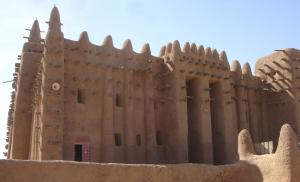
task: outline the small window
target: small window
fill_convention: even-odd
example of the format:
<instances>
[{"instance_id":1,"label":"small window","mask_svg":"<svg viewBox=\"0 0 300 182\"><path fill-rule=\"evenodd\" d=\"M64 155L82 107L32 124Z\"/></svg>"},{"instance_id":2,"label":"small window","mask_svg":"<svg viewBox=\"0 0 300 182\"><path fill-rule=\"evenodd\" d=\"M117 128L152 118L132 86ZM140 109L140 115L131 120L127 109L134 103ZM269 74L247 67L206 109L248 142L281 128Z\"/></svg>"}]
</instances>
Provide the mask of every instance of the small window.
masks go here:
<instances>
[{"instance_id":1,"label":"small window","mask_svg":"<svg viewBox=\"0 0 300 182\"><path fill-rule=\"evenodd\" d=\"M141 136L142 135L138 134L136 136L136 142L137 146L141 146Z\"/></svg>"},{"instance_id":2,"label":"small window","mask_svg":"<svg viewBox=\"0 0 300 182\"><path fill-rule=\"evenodd\" d=\"M121 146L122 145L122 141L121 136L119 133L117 133L113 136L115 136L115 145L117 146Z\"/></svg>"},{"instance_id":3,"label":"small window","mask_svg":"<svg viewBox=\"0 0 300 182\"><path fill-rule=\"evenodd\" d=\"M77 92L77 102L81 104L85 104L85 98L84 91L82 89L78 89Z\"/></svg>"},{"instance_id":4,"label":"small window","mask_svg":"<svg viewBox=\"0 0 300 182\"><path fill-rule=\"evenodd\" d=\"M75 144L74 149L75 153L74 158L75 161L81 162L82 160L82 145L80 144Z\"/></svg>"},{"instance_id":5,"label":"small window","mask_svg":"<svg viewBox=\"0 0 300 182\"><path fill-rule=\"evenodd\" d=\"M162 132L158 131L156 133L156 141L157 145L162 145L162 138L161 133Z\"/></svg>"},{"instance_id":6,"label":"small window","mask_svg":"<svg viewBox=\"0 0 300 182\"><path fill-rule=\"evenodd\" d=\"M116 94L115 103L117 107L122 107L122 103L121 96L120 94Z\"/></svg>"}]
</instances>

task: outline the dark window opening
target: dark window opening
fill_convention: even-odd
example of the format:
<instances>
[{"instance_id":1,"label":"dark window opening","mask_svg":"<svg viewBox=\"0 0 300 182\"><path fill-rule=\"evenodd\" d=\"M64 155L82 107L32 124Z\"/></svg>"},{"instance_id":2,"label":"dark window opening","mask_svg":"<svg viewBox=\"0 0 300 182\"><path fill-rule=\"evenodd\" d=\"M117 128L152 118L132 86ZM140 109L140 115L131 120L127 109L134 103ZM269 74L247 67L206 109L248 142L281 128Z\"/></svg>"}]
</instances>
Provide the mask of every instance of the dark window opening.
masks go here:
<instances>
[{"instance_id":1,"label":"dark window opening","mask_svg":"<svg viewBox=\"0 0 300 182\"><path fill-rule=\"evenodd\" d=\"M157 131L156 134L156 141L157 145L162 145L162 136L160 131Z\"/></svg>"},{"instance_id":2,"label":"dark window opening","mask_svg":"<svg viewBox=\"0 0 300 182\"><path fill-rule=\"evenodd\" d=\"M117 103L115 103L117 107L122 107L122 99L120 94L116 94L115 102Z\"/></svg>"},{"instance_id":3,"label":"dark window opening","mask_svg":"<svg viewBox=\"0 0 300 182\"><path fill-rule=\"evenodd\" d=\"M77 92L77 102L81 104L85 104L85 98L84 91L82 89L78 89Z\"/></svg>"},{"instance_id":4,"label":"dark window opening","mask_svg":"<svg viewBox=\"0 0 300 182\"><path fill-rule=\"evenodd\" d=\"M74 149L75 153L74 156L74 160L80 162L82 161L82 145L80 144L75 144Z\"/></svg>"},{"instance_id":5,"label":"dark window opening","mask_svg":"<svg viewBox=\"0 0 300 182\"><path fill-rule=\"evenodd\" d=\"M113 136L115 136L115 145L117 146L121 146L122 145L122 141L121 136L119 133L117 133Z\"/></svg>"},{"instance_id":6,"label":"dark window opening","mask_svg":"<svg viewBox=\"0 0 300 182\"><path fill-rule=\"evenodd\" d=\"M137 135L136 136L136 140L137 146L141 146L141 135L139 134Z\"/></svg>"}]
</instances>

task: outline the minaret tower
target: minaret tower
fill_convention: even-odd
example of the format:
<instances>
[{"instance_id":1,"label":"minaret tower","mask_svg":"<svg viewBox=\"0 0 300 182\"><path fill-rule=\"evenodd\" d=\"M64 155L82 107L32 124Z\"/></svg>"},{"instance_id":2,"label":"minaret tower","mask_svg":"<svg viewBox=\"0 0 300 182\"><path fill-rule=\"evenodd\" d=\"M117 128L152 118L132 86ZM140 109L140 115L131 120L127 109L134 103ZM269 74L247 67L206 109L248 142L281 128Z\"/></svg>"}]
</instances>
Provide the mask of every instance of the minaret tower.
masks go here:
<instances>
[{"instance_id":1,"label":"minaret tower","mask_svg":"<svg viewBox=\"0 0 300 182\"><path fill-rule=\"evenodd\" d=\"M58 7L54 7L51 12L48 31L45 40L44 57L42 61L42 67L43 71L42 80L42 111L41 115L42 127L41 160L59 160L63 159L63 137L64 115L64 36L61 30L61 25L59 12L57 8Z\"/></svg>"},{"instance_id":2,"label":"minaret tower","mask_svg":"<svg viewBox=\"0 0 300 182\"><path fill-rule=\"evenodd\" d=\"M8 157L10 159L28 159L29 155L30 132L31 130L32 112L31 105L33 94L32 90L34 77L37 71L38 64L39 64L42 57L43 44L42 46L41 40L39 24L37 20L35 20L31 29L28 41L24 44L22 52L21 59L20 69L15 73L17 76L16 85L15 89L16 89L15 111L13 117L13 127L11 130L11 134L9 150Z\"/></svg>"}]
</instances>

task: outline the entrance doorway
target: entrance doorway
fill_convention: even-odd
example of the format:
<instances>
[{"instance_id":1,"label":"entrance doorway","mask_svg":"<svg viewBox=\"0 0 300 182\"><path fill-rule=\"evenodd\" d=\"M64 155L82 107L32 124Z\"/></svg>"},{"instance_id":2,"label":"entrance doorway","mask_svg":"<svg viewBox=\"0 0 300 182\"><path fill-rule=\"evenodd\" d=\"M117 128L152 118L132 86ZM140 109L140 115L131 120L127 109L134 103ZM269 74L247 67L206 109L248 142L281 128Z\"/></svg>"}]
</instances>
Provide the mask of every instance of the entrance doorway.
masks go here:
<instances>
[{"instance_id":1,"label":"entrance doorway","mask_svg":"<svg viewBox=\"0 0 300 182\"><path fill-rule=\"evenodd\" d=\"M74 147L75 154L74 155L74 160L80 162L83 160L82 157L82 145L80 144L75 144Z\"/></svg>"}]
</instances>

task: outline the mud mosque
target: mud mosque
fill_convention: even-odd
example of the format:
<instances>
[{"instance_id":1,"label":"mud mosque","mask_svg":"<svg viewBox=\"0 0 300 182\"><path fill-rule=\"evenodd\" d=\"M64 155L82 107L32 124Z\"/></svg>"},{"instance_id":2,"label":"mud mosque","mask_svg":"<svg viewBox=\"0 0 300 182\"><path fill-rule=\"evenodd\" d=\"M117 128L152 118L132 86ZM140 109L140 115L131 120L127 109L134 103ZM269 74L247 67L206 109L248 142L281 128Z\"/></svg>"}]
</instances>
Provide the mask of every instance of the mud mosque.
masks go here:
<instances>
[{"instance_id":1,"label":"mud mosque","mask_svg":"<svg viewBox=\"0 0 300 182\"><path fill-rule=\"evenodd\" d=\"M130 181L141 181L146 178L150 181L295 181L300 178L300 155L296 133L300 134L300 50L291 48L278 50L258 60L253 75L248 62L242 66L235 59L230 66L225 52L188 43L181 47L178 40L163 46L158 56L153 56L148 44L144 45L139 53L133 51L131 41L126 39L121 49L115 48L111 36L105 38L102 45L91 44L87 32L82 33L77 41L66 39L61 29L59 10L55 6L51 12L48 31L45 40L41 38L39 24L35 19L28 38L19 57L20 63L15 64L13 88L7 126L7 160L0 160L0 177L6 181L18 181L13 176L17 174L30 182L30 174L39 169L41 174L35 176L36 181L60 181L54 176L59 176L62 181L78 181L80 170L86 171L83 175L87 181L93 181L90 175L101 177L107 181L116 181L121 178ZM69 176L54 170L58 168L75 174ZM118 175L113 175L113 171L118 171Z\"/></svg>"}]
</instances>

